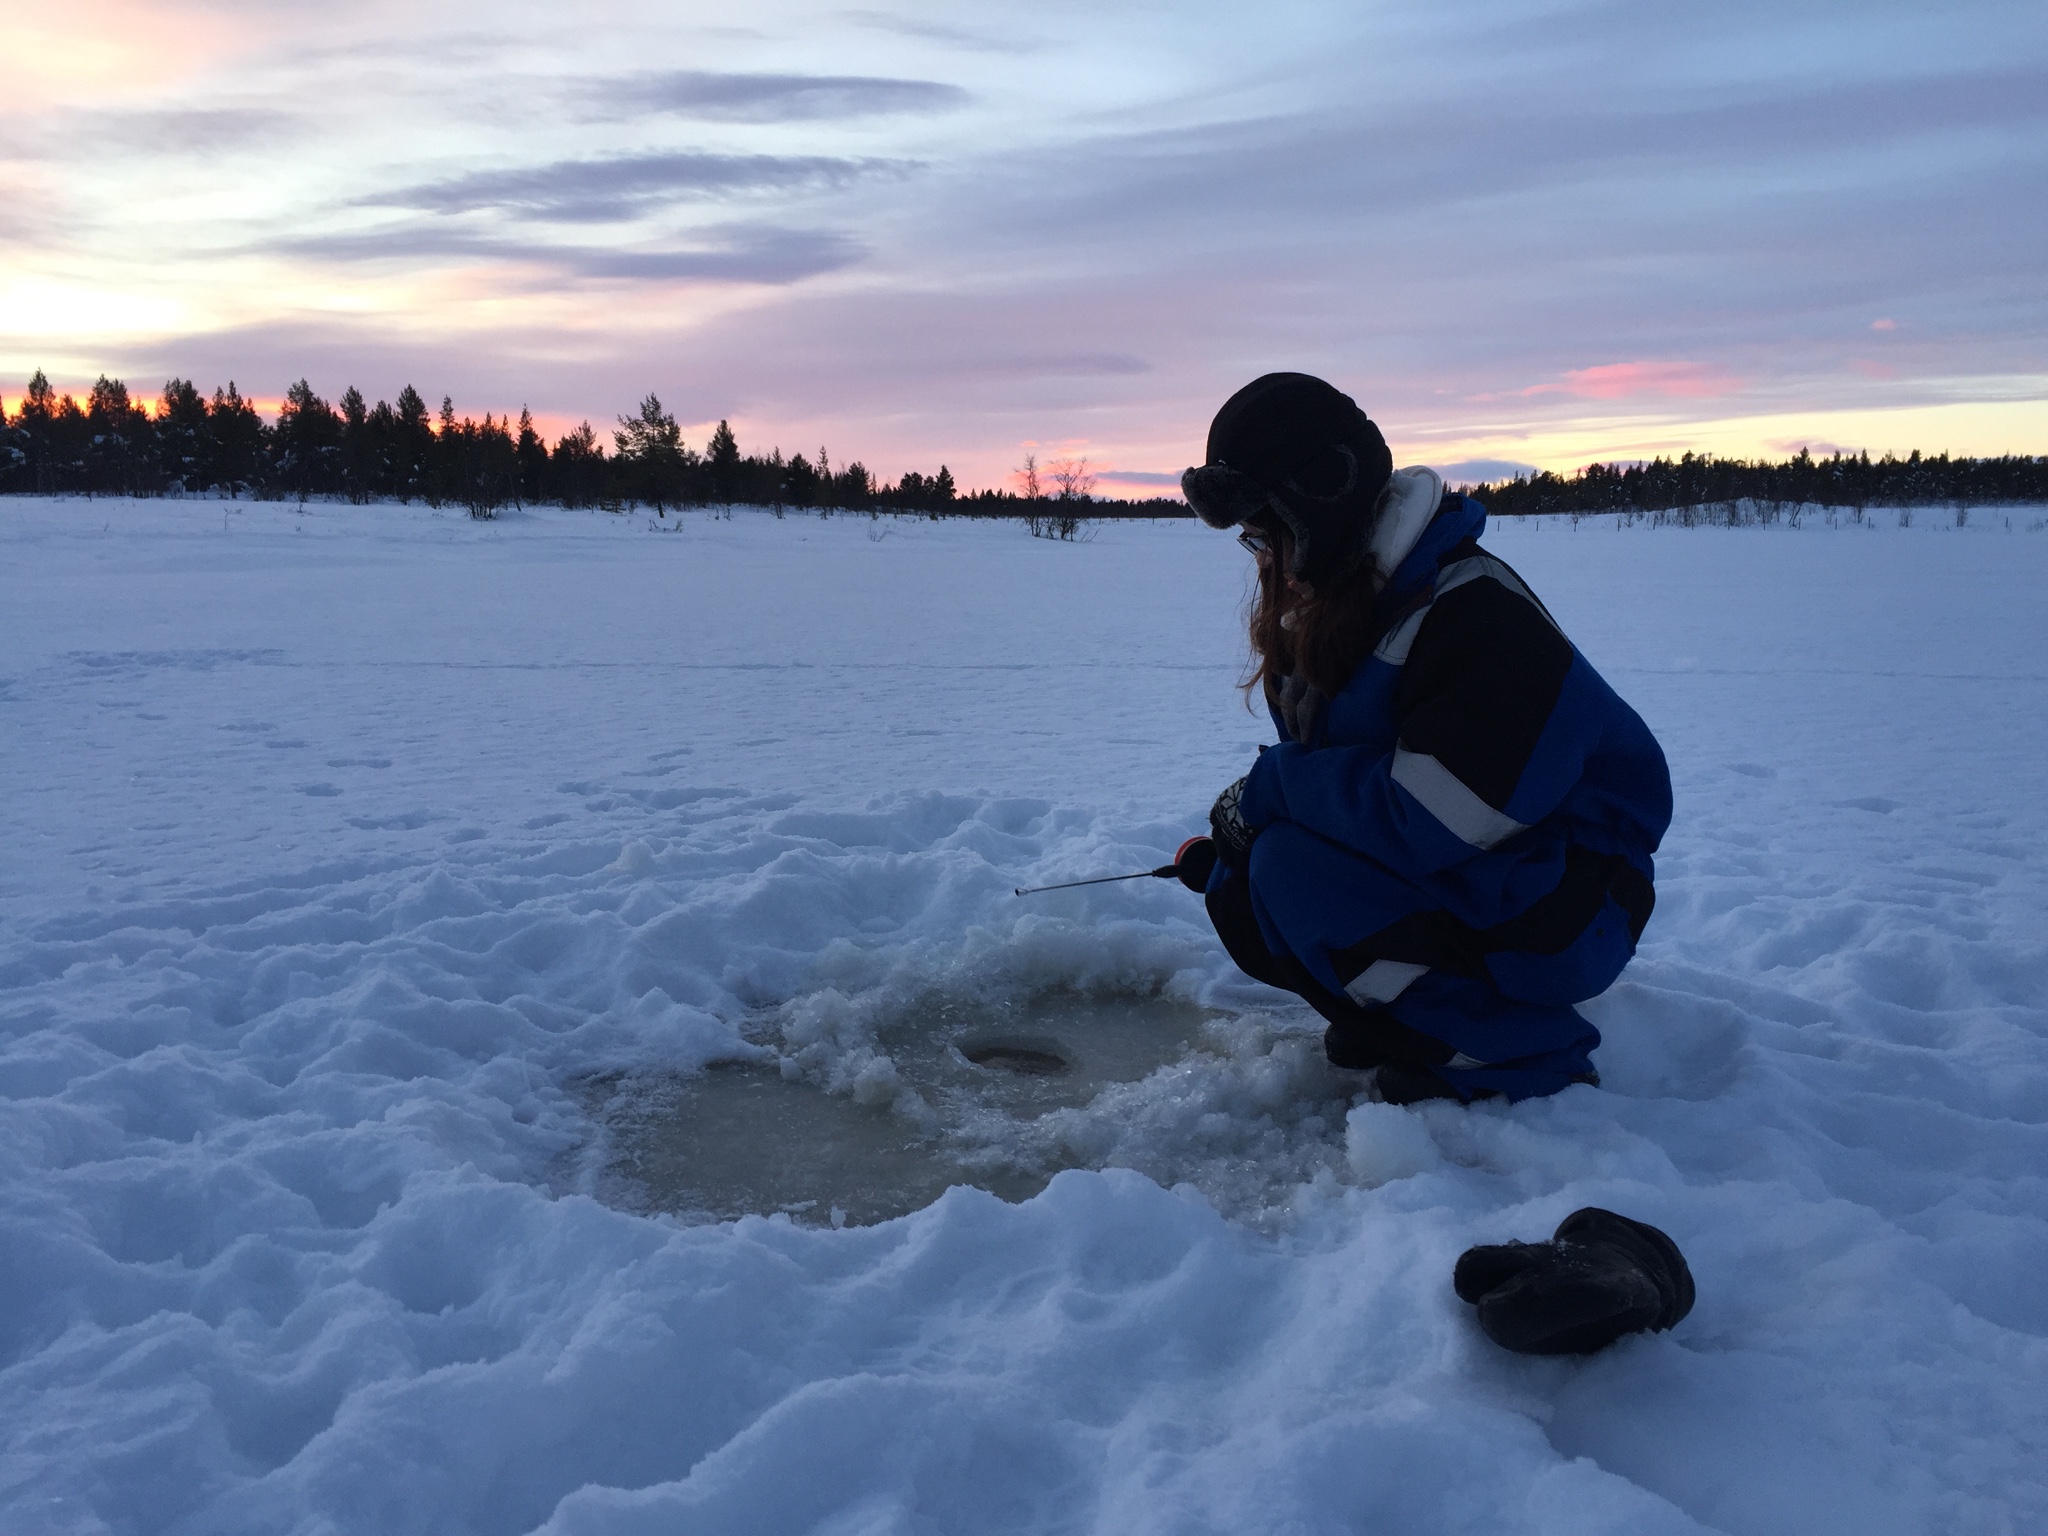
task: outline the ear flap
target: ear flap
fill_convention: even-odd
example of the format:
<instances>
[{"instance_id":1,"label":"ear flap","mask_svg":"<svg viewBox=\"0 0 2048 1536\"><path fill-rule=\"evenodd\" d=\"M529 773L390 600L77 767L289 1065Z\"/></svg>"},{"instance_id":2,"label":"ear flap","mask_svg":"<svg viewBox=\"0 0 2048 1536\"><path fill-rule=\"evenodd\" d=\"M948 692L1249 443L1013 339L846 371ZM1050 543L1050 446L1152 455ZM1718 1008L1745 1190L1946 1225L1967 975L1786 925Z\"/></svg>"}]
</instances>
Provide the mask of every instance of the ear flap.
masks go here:
<instances>
[{"instance_id":1,"label":"ear flap","mask_svg":"<svg viewBox=\"0 0 2048 1536\"><path fill-rule=\"evenodd\" d=\"M1181 479L1183 494L1202 521L1212 527L1226 529L1259 515L1273 503L1272 494L1265 486L1227 465L1211 464L1185 470Z\"/></svg>"},{"instance_id":2,"label":"ear flap","mask_svg":"<svg viewBox=\"0 0 2048 1536\"><path fill-rule=\"evenodd\" d=\"M1359 470L1357 457L1349 447L1339 444L1327 448L1286 477L1286 487L1306 499L1321 502L1337 501L1351 494L1358 484Z\"/></svg>"}]
</instances>

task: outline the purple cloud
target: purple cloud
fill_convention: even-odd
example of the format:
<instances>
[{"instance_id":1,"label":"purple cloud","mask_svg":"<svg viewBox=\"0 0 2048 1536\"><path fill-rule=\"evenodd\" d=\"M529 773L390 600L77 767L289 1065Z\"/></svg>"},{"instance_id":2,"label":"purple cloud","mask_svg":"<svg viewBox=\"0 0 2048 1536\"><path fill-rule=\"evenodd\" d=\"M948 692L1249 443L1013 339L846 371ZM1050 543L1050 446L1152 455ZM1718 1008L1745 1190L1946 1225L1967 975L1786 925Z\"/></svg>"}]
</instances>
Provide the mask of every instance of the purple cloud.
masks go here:
<instances>
[{"instance_id":1,"label":"purple cloud","mask_svg":"<svg viewBox=\"0 0 2048 1536\"><path fill-rule=\"evenodd\" d=\"M839 189L864 176L901 175L914 168L905 162L820 156L737 155L683 152L558 161L543 165L480 172L386 191L359 199L360 205L404 208L444 215L498 209L524 218L563 222L613 222L633 219L657 206L685 201Z\"/></svg>"},{"instance_id":2,"label":"purple cloud","mask_svg":"<svg viewBox=\"0 0 2048 1536\"><path fill-rule=\"evenodd\" d=\"M942 112L960 107L971 98L958 86L933 81L866 76L725 73L681 70L616 77L590 82L585 91L593 117L606 120L661 113L694 120L756 123L837 120L880 115Z\"/></svg>"},{"instance_id":3,"label":"purple cloud","mask_svg":"<svg viewBox=\"0 0 2048 1536\"><path fill-rule=\"evenodd\" d=\"M746 224L700 231L693 244L664 247L607 247L524 240L432 227L407 226L384 231L317 236L277 243L270 248L298 255L345 261L414 262L425 259L493 262L538 267L571 279L674 281L697 280L780 285L848 266L861 258L862 246L838 232Z\"/></svg>"}]
</instances>

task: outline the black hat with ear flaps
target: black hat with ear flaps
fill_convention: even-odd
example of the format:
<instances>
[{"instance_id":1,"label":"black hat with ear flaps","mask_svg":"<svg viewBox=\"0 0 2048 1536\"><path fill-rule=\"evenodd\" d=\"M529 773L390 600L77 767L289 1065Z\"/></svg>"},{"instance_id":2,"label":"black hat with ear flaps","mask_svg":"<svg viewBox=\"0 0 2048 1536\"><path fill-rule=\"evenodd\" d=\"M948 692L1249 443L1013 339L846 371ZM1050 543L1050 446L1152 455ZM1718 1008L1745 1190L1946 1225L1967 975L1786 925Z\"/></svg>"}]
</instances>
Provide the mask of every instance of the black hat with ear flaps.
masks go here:
<instances>
[{"instance_id":1,"label":"black hat with ear flaps","mask_svg":"<svg viewBox=\"0 0 2048 1536\"><path fill-rule=\"evenodd\" d=\"M1353 573L1366 556L1378 502L1392 475L1392 457L1377 427L1350 397L1321 379L1298 373L1271 373L1258 378L1235 393L1219 410L1209 430L1205 465L1183 472L1182 489L1193 509L1210 526L1225 528L1245 523L1283 524L1294 536L1290 575L1312 585L1332 585Z\"/></svg>"}]
</instances>

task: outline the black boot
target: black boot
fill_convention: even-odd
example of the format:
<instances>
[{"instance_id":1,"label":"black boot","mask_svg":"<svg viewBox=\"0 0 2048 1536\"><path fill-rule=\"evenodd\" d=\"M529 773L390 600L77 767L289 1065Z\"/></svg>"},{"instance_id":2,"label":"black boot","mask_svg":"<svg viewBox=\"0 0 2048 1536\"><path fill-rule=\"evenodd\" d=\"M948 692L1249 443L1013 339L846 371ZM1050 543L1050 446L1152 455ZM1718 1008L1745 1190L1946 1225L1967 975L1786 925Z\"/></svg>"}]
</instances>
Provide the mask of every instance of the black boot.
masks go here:
<instances>
[{"instance_id":1,"label":"black boot","mask_svg":"<svg viewBox=\"0 0 2048 1536\"><path fill-rule=\"evenodd\" d=\"M1348 1070L1366 1071L1381 1067L1387 1058L1364 1030L1349 1020L1331 1023L1325 1030L1323 1041L1326 1058L1331 1065Z\"/></svg>"},{"instance_id":2,"label":"black boot","mask_svg":"<svg viewBox=\"0 0 2048 1536\"><path fill-rule=\"evenodd\" d=\"M1690 1270L1675 1243L1659 1229L1599 1208L1583 1208L1565 1219L1549 1243L1478 1246L1459 1257L1453 1283L1459 1298L1478 1306L1481 1330L1504 1348L1530 1354L1590 1353L1630 1332L1667 1330L1691 1311L1695 1293Z\"/></svg>"},{"instance_id":3,"label":"black boot","mask_svg":"<svg viewBox=\"0 0 2048 1536\"><path fill-rule=\"evenodd\" d=\"M1394 1062L1389 1062L1379 1067L1375 1082L1382 1101L1394 1105L1408 1105L1427 1100L1474 1101L1497 1097L1497 1091L1486 1089L1475 1090L1467 1100L1435 1073L1425 1068Z\"/></svg>"}]
</instances>

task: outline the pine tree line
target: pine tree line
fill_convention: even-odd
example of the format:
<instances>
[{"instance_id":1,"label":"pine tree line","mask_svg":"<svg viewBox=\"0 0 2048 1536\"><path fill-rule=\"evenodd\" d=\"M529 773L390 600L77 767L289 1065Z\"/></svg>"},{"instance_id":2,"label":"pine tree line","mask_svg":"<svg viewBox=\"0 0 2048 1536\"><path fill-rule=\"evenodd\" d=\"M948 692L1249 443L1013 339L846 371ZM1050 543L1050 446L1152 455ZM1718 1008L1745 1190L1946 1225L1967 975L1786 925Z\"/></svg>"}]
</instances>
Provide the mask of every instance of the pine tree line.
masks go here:
<instances>
[{"instance_id":1,"label":"pine tree line","mask_svg":"<svg viewBox=\"0 0 2048 1536\"><path fill-rule=\"evenodd\" d=\"M393 403L371 404L352 386L331 406L303 379L288 390L275 423L266 423L233 382L206 397L189 379L167 380L154 411L145 410L121 381L101 376L84 402L57 394L39 369L12 415L0 399L0 492L140 496L215 494L262 499L416 500L462 507L481 518L513 503L667 510L690 506L747 504L818 509L917 511L935 515L1031 516L1053 498L984 491L962 495L944 464L932 475L909 471L893 483L879 481L858 460L836 470L822 447L814 458L743 455L728 424L721 420L702 453L684 443L678 422L652 393L612 431L609 450L587 421L549 445L535 429L530 415L458 419L447 397L435 413L409 384ZM1188 516L1178 500L1117 501L1065 496L1087 502L1087 516Z\"/></svg>"},{"instance_id":2,"label":"pine tree line","mask_svg":"<svg viewBox=\"0 0 2048 1536\"><path fill-rule=\"evenodd\" d=\"M1470 487L1469 492L1495 515L1626 513L1658 514L1675 511L1717 511L1731 519L1769 522L1809 507L1846 510L1859 517L1871 507L1951 506L1957 509L1996 504L2048 503L2048 456L1926 457L1916 450L1906 457L1835 454L1819 460L1804 448L1785 462L1747 461L1687 453L1675 460L1660 457L1641 464L1592 464L1568 477L1548 472Z\"/></svg>"},{"instance_id":3,"label":"pine tree line","mask_svg":"<svg viewBox=\"0 0 2048 1536\"><path fill-rule=\"evenodd\" d=\"M603 441L587 421L549 446L529 416L457 418L449 398L434 412L409 384L392 403L369 404L353 386L332 406L301 379L287 392L275 423L267 423L232 382L207 396L185 378L167 381L153 411L144 409L121 381L101 376L84 402L56 392L39 370L11 415L0 399L0 493L156 496L211 493L267 499L401 500L460 506L479 518L520 502L610 508L736 505L1022 517L1071 532L1083 505L1086 518L1190 516L1178 498L1123 500L1093 497L1070 481L1049 497L1028 472L1025 492L959 492L947 467L881 482L857 461L836 470L822 447L815 456L745 455L723 421L701 452L684 443L679 425L652 394ZM1786 461L1751 461L1691 453L1634 464L1592 464L1568 477L1545 471L1469 488L1497 516L1564 513L1683 514L1765 523L1809 507L1862 513L1870 508L2048 503L2048 456L1812 455L1805 449Z\"/></svg>"}]
</instances>

